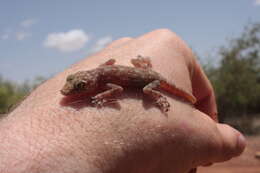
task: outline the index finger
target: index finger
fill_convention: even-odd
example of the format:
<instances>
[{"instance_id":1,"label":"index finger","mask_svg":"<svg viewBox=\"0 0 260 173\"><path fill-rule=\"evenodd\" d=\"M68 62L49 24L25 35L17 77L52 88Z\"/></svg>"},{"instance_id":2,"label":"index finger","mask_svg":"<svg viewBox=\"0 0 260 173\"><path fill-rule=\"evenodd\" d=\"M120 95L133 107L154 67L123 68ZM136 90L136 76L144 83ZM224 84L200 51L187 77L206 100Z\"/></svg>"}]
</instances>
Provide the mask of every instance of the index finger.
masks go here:
<instances>
[{"instance_id":1,"label":"index finger","mask_svg":"<svg viewBox=\"0 0 260 173\"><path fill-rule=\"evenodd\" d=\"M202 112L210 116L213 120L218 121L217 112L217 107L215 97L214 90L209 80L201 67L196 60L197 59L194 59L193 64L193 71L191 76L193 95L197 98L197 102L195 105L196 108Z\"/></svg>"}]
</instances>

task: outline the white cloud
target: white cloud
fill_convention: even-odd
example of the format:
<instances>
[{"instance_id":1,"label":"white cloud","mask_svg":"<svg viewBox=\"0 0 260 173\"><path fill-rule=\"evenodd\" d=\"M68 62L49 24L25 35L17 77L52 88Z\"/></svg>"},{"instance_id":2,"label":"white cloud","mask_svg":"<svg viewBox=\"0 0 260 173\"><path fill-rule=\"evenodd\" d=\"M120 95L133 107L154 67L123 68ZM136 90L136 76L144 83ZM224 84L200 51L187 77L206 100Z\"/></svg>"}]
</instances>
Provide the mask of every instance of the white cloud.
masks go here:
<instances>
[{"instance_id":1,"label":"white cloud","mask_svg":"<svg viewBox=\"0 0 260 173\"><path fill-rule=\"evenodd\" d=\"M20 31L22 32L17 32L16 35L16 39L20 41L23 40L31 35L31 34L26 32Z\"/></svg>"},{"instance_id":2,"label":"white cloud","mask_svg":"<svg viewBox=\"0 0 260 173\"><path fill-rule=\"evenodd\" d=\"M36 23L36 20L34 19L27 19L23 21L20 23L20 27L21 26L25 28L28 28L32 26L32 25Z\"/></svg>"},{"instance_id":3,"label":"white cloud","mask_svg":"<svg viewBox=\"0 0 260 173\"><path fill-rule=\"evenodd\" d=\"M92 52L96 52L102 49L113 40L111 36L107 36L103 37L98 40L97 41L92 49Z\"/></svg>"},{"instance_id":4,"label":"white cloud","mask_svg":"<svg viewBox=\"0 0 260 173\"><path fill-rule=\"evenodd\" d=\"M49 34L44 42L44 46L49 48L53 48L57 49L62 52L70 52L78 50L82 48L85 44L85 43L89 41L89 37L84 31L79 29L75 29L64 33L65 32L53 33Z\"/></svg>"},{"instance_id":5,"label":"white cloud","mask_svg":"<svg viewBox=\"0 0 260 173\"><path fill-rule=\"evenodd\" d=\"M38 21L34 20L36 19L28 19L24 20L19 23L19 27L18 27L17 31L13 31L13 29L8 28L4 30L4 31L2 35L0 35L0 40L6 40L12 38L14 38L19 41L23 40L31 36L32 36L32 32L31 34L28 29L29 28Z\"/></svg>"},{"instance_id":6,"label":"white cloud","mask_svg":"<svg viewBox=\"0 0 260 173\"><path fill-rule=\"evenodd\" d=\"M255 0L255 5L260 5L260 0Z\"/></svg>"}]
</instances>

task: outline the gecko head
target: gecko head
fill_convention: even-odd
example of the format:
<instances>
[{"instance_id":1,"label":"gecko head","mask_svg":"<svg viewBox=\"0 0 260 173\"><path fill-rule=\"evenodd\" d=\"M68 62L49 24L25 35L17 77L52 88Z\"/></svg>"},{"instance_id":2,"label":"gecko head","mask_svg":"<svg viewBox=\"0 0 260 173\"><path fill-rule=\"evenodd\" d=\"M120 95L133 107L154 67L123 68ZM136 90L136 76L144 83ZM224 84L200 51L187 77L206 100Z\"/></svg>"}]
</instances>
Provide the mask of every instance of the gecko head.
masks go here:
<instances>
[{"instance_id":1,"label":"gecko head","mask_svg":"<svg viewBox=\"0 0 260 173\"><path fill-rule=\"evenodd\" d=\"M81 72L79 72L68 76L66 80L66 82L62 89L61 88L61 93L64 95L70 95L80 93L82 92L87 93L91 93L95 87L94 85L95 83L92 78L89 78L88 76L89 74L84 73L84 74Z\"/></svg>"}]
</instances>

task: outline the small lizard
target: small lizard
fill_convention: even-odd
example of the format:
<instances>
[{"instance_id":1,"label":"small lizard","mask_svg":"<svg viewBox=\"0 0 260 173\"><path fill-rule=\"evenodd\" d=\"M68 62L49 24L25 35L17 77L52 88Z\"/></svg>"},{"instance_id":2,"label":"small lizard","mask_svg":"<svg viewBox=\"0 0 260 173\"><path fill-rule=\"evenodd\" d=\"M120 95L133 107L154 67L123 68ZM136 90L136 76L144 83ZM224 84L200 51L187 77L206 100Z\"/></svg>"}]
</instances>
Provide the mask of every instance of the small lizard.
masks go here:
<instances>
[{"instance_id":1,"label":"small lizard","mask_svg":"<svg viewBox=\"0 0 260 173\"><path fill-rule=\"evenodd\" d=\"M108 97L109 98L114 96L114 95L123 91L123 87L138 87L142 88L144 94L148 95L154 101L161 111L165 113L169 111L170 105L166 98L157 90L160 89L166 91L176 96L178 96L189 102L193 104L196 102L196 98L187 92L173 84L171 84L163 77L158 73L152 70L152 65L150 59L139 55L136 59L132 59L131 63L135 66L133 67L119 65L115 65L115 59L110 59L106 62L98 67L92 70L84 71L80 71L74 74L69 75L66 80L65 84L61 90L61 93L66 96L71 95L78 93L82 93L97 94L92 99L92 103L100 107L109 101ZM105 87L108 89L100 93L98 93L100 89Z\"/></svg>"}]
</instances>

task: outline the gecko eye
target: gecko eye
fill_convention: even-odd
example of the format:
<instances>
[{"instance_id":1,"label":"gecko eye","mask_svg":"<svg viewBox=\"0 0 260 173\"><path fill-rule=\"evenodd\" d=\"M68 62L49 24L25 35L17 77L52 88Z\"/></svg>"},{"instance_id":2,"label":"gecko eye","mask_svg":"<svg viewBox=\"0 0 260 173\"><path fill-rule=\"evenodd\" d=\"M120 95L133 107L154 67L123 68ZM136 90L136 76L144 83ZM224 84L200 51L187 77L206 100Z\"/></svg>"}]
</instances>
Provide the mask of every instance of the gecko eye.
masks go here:
<instances>
[{"instance_id":1,"label":"gecko eye","mask_svg":"<svg viewBox=\"0 0 260 173\"><path fill-rule=\"evenodd\" d=\"M86 83L81 81L82 82L77 83L75 87L75 88L79 89L83 89L85 87Z\"/></svg>"}]
</instances>

